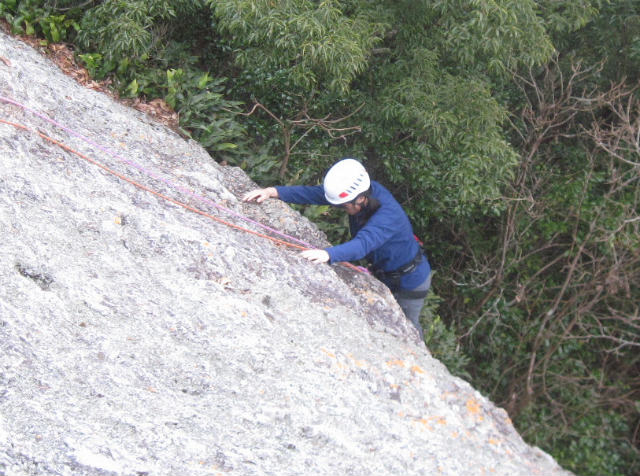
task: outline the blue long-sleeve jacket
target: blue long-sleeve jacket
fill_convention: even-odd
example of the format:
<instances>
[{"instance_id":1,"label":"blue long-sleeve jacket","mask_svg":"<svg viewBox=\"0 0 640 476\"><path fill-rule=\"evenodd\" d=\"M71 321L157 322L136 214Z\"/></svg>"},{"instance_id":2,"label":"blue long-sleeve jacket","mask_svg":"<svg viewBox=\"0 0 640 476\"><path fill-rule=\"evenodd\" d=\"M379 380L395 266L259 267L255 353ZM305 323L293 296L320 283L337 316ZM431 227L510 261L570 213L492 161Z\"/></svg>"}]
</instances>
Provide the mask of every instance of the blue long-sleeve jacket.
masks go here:
<instances>
[{"instance_id":1,"label":"blue long-sleeve jacket","mask_svg":"<svg viewBox=\"0 0 640 476\"><path fill-rule=\"evenodd\" d=\"M346 261L354 261L364 258L370 261L374 268L388 272L396 270L411 262L418 252L419 246L414 236L412 227L408 217L400 205L386 188L375 181L371 181L372 196L380 202L380 208L362 225L358 215L350 216L349 220L352 239L348 242L327 248L331 263ZM281 200L290 203L303 204L332 205L325 199L323 187L319 186L276 186ZM431 269L427 258L423 255L422 262L413 272L402 276L399 289L412 289L418 286L429 276ZM384 282L394 291L393 284L383 278Z\"/></svg>"}]
</instances>

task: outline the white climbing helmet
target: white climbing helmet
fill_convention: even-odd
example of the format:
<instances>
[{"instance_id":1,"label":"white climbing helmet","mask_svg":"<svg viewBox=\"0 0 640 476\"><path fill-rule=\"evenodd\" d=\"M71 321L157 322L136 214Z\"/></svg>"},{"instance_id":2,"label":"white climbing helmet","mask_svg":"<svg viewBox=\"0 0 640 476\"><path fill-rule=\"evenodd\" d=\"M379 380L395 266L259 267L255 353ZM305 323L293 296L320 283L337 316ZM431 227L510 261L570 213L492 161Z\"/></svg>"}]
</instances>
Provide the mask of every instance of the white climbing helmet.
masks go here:
<instances>
[{"instance_id":1,"label":"white climbing helmet","mask_svg":"<svg viewBox=\"0 0 640 476\"><path fill-rule=\"evenodd\" d=\"M353 200L360 194L368 190L370 186L370 178L363 165L355 159L345 158L334 164L329 170L325 176L323 185L325 197L330 204L337 205L343 204Z\"/></svg>"}]
</instances>

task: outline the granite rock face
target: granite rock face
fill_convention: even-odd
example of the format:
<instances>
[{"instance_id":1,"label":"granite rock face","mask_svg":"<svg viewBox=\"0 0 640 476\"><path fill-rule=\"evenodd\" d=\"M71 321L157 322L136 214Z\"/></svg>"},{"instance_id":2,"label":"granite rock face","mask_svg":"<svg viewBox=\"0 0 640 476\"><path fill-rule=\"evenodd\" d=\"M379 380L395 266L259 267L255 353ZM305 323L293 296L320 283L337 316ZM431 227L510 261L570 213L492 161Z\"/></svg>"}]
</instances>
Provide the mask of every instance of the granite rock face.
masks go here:
<instances>
[{"instance_id":1,"label":"granite rock face","mask_svg":"<svg viewBox=\"0 0 640 476\"><path fill-rule=\"evenodd\" d=\"M35 133L39 131L129 179L212 216L262 232L233 213L241 214L321 247L327 239L305 219L278 200L261 206L239 202L239 195L255 186L240 169L219 166L200 146L103 94L81 87L32 48L0 32L0 119L28 127L0 124L0 475L458 475L569 475L545 453L524 443L506 414L431 357L385 287L370 276L339 266L313 265L300 258L297 251L215 221L132 184Z\"/></svg>"}]
</instances>

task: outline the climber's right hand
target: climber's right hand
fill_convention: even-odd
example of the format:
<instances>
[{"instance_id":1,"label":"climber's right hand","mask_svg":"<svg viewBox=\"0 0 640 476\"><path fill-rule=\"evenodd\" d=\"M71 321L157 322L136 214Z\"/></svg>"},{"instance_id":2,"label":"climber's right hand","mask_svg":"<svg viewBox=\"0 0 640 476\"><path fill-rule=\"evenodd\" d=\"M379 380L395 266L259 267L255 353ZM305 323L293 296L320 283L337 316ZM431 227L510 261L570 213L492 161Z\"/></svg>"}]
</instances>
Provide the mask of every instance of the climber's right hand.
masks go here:
<instances>
[{"instance_id":1,"label":"climber's right hand","mask_svg":"<svg viewBox=\"0 0 640 476\"><path fill-rule=\"evenodd\" d=\"M277 189L274 187L267 187L269 188L257 189L249 192L244 195L243 201L248 202L254 201L258 203L262 203L268 198L278 198L279 196Z\"/></svg>"}]
</instances>

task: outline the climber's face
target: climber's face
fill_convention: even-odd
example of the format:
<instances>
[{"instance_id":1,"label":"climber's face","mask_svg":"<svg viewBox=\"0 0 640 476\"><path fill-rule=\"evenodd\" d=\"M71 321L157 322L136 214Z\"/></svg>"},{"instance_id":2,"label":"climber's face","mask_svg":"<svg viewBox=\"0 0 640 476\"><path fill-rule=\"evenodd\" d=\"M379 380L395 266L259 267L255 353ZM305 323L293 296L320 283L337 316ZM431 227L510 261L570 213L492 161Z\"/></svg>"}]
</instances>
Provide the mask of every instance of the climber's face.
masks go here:
<instances>
[{"instance_id":1,"label":"climber's face","mask_svg":"<svg viewBox=\"0 0 640 476\"><path fill-rule=\"evenodd\" d=\"M355 201L345 203L339 206L346 211L347 214L351 215L355 215L361 211L366 202L367 198L363 196L359 196Z\"/></svg>"}]
</instances>

